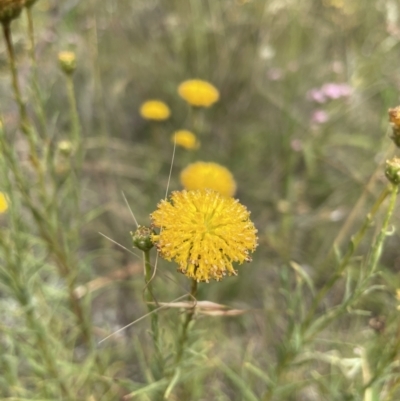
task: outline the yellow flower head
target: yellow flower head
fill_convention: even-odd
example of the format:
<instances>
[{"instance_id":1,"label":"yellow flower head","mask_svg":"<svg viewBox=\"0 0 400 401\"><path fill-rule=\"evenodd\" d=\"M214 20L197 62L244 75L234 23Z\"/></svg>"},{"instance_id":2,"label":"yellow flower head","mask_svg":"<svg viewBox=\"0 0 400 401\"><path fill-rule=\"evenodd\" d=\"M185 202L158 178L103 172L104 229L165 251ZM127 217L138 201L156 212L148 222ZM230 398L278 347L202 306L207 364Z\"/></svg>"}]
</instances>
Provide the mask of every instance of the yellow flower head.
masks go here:
<instances>
[{"instance_id":1,"label":"yellow flower head","mask_svg":"<svg viewBox=\"0 0 400 401\"><path fill-rule=\"evenodd\" d=\"M216 163L210 162L197 162L189 165L181 172L180 177L181 183L185 189L190 190L202 189L207 188L217 191L225 196L233 196L236 191L236 183L230 171L226 168Z\"/></svg>"},{"instance_id":2,"label":"yellow flower head","mask_svg":"<svg viewBox=\"0 0 400 401\"><path fill-rule=\"evenodd\" d=\"M61 69L67 74L71 74L75 71L76 67L76 56L74 52L70 51L62 51L58 53L58 59Z\"/></svg>"},{"instance_id":3,"label":"yellow flower head","mask_svg":"<svg viewBox=\"0 0 400 401\"><path fill-rule=\"evenodd\" d=\"M196 135L190 131L186 130L179 130L175 132L174 133L171 138L172 142L176 141L175 142L177 146L178 145L189 150L191 150L198 149L200 145L199 141L197 139Z\"/></svg>"},{"instance_id":4,"label":"yellow flower head","mask_svg":"<svg viewBox=\"0 0 400 401\"><path fill-rule=\"evenodd\" d=\"M4 193L0 192L0 214L1 214L7 211L8 207L8 204L7 199Z\"/></svg>"},{"instance_id":5,"label":"yellow flower head","mask_svg":"<svg viewBox=\"0 0 400 401\"><path fill-rule=\"evenodd\" d=\"M0 3L0 22L3 24L9 24L11 21L19 16L24 6L25 2L25 0L1 0Z\"/></svg>"},{"instance_id":6,"label":"yellow flower head","mask_svg":"<svg viewBox=\"0 0 400 401\"><path fill-rule=\"evenodd\" d=\"M192 106L203 107L209 107L213 104L218 101L219 97L219 91L209 82L197 79L185 81L179 85L178 90L179 95Z\"/></svg>"},{"instance_id":7,"label":"yellow flower head","mask_svg":"<svg viewBox=\"0 0 400 401\"><path fill-rule=\"evenodd\" d=\"M151 120L162 121L168 119L170 115L170 110L168 106L164 102L157 100L150 100L143 103L140 108L140 112L141 116L145 119Z\"/></svg>"},{"instance_id":8,"label":"yellow flower head","mask_svg":"<svg viewBox=\"0 0 400 401\"><path fill-rule=\"evenodd\" d=\"M233 262L243 263L245 261L251 261L249 254L254 251L257 245L257 231L250 219L250 212L239 201L229 197L221 196L217 191L204 189L192 191L176 191L171 194L170 200L161 200L156 211L151 214L153 225L160 228L160 234L151 236L161 256L169 261L174 260L179 266L178 270L194 280L207 282L211 279L220 280L226 275L237 274L232 265Z\"/></svg>"}]
</instances>

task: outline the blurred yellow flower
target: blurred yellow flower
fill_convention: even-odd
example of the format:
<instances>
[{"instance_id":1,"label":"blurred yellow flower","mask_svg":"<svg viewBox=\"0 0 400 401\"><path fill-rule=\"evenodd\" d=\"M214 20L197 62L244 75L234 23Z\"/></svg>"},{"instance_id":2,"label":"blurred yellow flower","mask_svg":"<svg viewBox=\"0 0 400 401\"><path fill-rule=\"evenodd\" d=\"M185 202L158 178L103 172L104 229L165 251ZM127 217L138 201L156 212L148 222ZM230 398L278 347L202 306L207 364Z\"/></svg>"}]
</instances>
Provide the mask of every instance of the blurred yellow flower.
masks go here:
<instances>
[{"instance_id":1,"label":"blurred yellow flower","mask_svg":"<svg viewBox=\"0 0 400 401\"><path fill-rule=\"evenodd\" d=\"M151 214L153 225L161 229L159 234L154 234L152 238L161 256L169 261L173 260L179 265L179 269L183 274L198 281L209 282L210 279L220 280L227 275L237 274L233 267L232 262L242 263L251 260L249 253L254 251L257 245L257 231L250 219L250 212L236 200L230 197L225 197L215 191L204 189L193 191L177 191L172 193L169 200L163 200L159 203L156 211Z\"/></svg>"},{"instance_id":2,"label":"blurred yellow flower","mask_svg":"<svg viewBox=\"0 0 400 401\"><path fill-rule=\"evenodd\" d=\"M62 51L58 53L58 59L61 69L67 74L71 74L75 71L76 67L76 56L74 52L70 51Z\"/></svg>"},{"instance_id":3,"label":"blurred yellow flower","mask_svg":"<svg viewBox=\"0 0 400 401\"><path fill-rule=\"evenodd\" d=\"M185 189L190 190L202 189L207 188L217 191L225 196L233 196L236 191L236 183L230 171L226 168L216 163L210 162L196 162L187 166L180 174L180 179L181 183Z\"/></svg>"},{"instance_id":4,"label":"blurred yellow flower","mask_svg":"<svg viewBox=\"0 0 400 401\"><path fill-rule=\"evenodd\" d=\"M4 193L0 192L0 214L6 212L8 208L8 204L7 199Z\"/></svg>"},{"instance_id":5,"label":"blurred yellow flower","mask_svg":"<svg viewBox=\"0 0 400 401\"><path fill-rule=\"evenodd\" d=\"M178 145L187 149L190 150L198 149L200 145L199 141L197 139L196 135L190 131L186 130L179 130L175 132L174 132L171 138L172 143L173 142L175 141L176 145Z\"/></svg>"},{"instance_id":6,"label":"blurred yellow flower","mask_svg":"<svg viewBox=\"0 0 400 401\"><path fill-rule=\"evenodd\" d=\"M209 82L197 79L185 81L179 85L178 90L179 95L192 106L203 107L209 107L213 104L218 101L219 97L219 91Z\"/></svg>"},{"instance_id":7,"label":"blurred yellow flower","mask_svg":"<svg viewBox=\"0 0 400 401\"><path fill-rule=\"evenodd\" d=\"M140 114L144 119L161 121L165 120L169 118L171 113L169 108L164 102L157 100L150 100L143 103L140 108Z\"/></svg>"}]
</instances>

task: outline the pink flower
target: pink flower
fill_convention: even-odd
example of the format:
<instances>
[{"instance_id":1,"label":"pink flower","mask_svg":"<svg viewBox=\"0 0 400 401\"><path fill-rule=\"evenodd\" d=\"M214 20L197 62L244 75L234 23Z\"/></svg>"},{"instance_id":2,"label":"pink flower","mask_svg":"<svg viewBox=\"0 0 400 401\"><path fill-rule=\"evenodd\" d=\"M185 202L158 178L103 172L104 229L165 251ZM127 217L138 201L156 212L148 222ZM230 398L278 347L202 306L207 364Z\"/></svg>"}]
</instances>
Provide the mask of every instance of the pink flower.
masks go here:
<instances>
[{"instance_id":1,"label":"pink flower","mask_svg":"<svg viewBox=\"0 0 400 401\"><path fill-rule=\"evenodd\" d=\"M349 85L345 84L327 83L322 86L321 90L326 96L327 97L331 99L338 99L342 97L347 97L351 94L352 90L352 89Z\"/></svg>"},{"instance_id":2,"label":"pink flower","mask_svg":"<svg viewBox=\"0 0 400 401\"><path fill-rule=\"evenodd\" d=\"M307 92L307 99L319 103L325 103L327 99L326 100L326 95L319 89L314 88Z\"/></svg>"},{"instance_id":3,"label":"pink flower","mask_svg":"<svg viewBox=\"0 0 400 401\"><path fill-rule=\"evenodd\" d=\"M307 99L314 102L322 104L329 100L339 99L343 97L349 97L352 93L352 87L347 84L343 83L339 84L335 83L326 83L320 88L314 88L307 92Z\"/></svg>"},{"instance_id":4,"label":"pink flower","mask_svg":"<svg viewBox=\"0 0 400 401\"><path fill-rule=\"evenodd\" d=\"M311 118L311 122L315 124L322 124L326 123L329 119L329 115L323 110L315 110L312 115Z\"/></svg>"}]
</instances>

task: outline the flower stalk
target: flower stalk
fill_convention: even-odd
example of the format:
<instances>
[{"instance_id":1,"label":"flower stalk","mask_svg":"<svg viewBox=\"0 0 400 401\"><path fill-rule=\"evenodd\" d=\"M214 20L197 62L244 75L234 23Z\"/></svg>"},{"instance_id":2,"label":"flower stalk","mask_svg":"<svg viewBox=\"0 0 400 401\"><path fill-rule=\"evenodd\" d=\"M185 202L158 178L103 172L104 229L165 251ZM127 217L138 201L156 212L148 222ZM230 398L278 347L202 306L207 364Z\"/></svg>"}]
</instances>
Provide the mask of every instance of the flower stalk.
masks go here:
<instances>
[{"instance_id":1,"label":"flower stalk","mask_svg":"<svg viewBox=\"0 0 400 401\"><path fill-rule=\"evenodd\" d=\"M348 264L362 240L376 215L386 198L391 193L391 189L389 187L385 187L376 201L371 208L369 212L366 216L362 225L356 234L350 240L346 253L343 257L335 273L318 293L314 299L303 324L303 333L308 328L315 313L322 300L340 277L341 277Z\"/></svg>"},{"instance_id":2,"label":"flower stalk","mask_svg":"<svg viewBox=\"0 0 400 401\"><path fill-rule=\"evenodd\" d=\"M150 250L145 250L147 251L143 251L144 267L145 277L146 288L145 286L146 295L146 299L148 310L151 315L151 333L153 341L155 352L155 357L157 366L160 371L160 377L162 377L163 367L163 359L160 346L159 335L159 326L158 315L155 311L157 304L156 298L154 296L152 286L153 275L152 270L152 266L150 260Z\"/></svg>"},{"instance_id":3,"label":"flower stalk","mask_svg":"<svg viewBox=\"0 0 400 401\"><path fill-rule=\"evenodd\" d=\"M178 344L178 349L176 357L176 361L177 368L181 361L188 339L189 330L189 326L194 317L195 311L195 303L197 292L198 287L198 283L195 279L191 279L191 290L188 298L189 302L194 302L193 306L188 311L185 316L185 319L183 323L182 328L180 340Z\"/></svg>"},{"instance_id":4,"label":"flower stalk","mask_svg":"<svg viewBox=\"0 0 400 401\"><path fill-rule=\"evenodd\" d=\"M28 33L29 41L29 52L31 60L32 66L32 81L35 99L34 105L38 118L40 122L42 134L44 139L47 140L48 138L45 110L42 96L41 96L37 71L37 63L35 51L36 47L35 43L34 26L32 12L32 8L33 4L25 7L25 11L27 20ZM46 159L45 155L43 159Z\"/></svg>"},{"instance_id":5,"label":"flower stalk","mask_svg":"<svg viewBox=\"0 0 400 401\"><path fill-rule=\"evenodd\" d=\"M10 24L10 22L2 23L3 33L6 45L12 81L12 86L15 98L19 107L20 119L20 128L27 138L29 145L31 162L38 175L39 179L43 184L43 174L42 169L36 149L36 146L34 132L28 117L26 106L23 100L18 80L18 74L16 64L15 54L12 39Z\"/></svg>"}]
</instances>

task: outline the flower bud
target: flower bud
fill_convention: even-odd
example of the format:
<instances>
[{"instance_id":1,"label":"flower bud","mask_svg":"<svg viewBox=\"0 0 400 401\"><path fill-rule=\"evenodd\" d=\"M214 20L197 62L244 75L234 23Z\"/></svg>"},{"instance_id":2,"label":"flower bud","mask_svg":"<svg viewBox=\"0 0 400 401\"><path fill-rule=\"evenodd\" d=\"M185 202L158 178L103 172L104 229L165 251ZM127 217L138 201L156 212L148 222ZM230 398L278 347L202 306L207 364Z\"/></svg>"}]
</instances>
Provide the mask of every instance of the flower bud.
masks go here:
<instances>
[{"instance_id":1,"label":"flower bud","mask_svg":"<svg viewBox=\"0 0 400 401\"><path fill-rule=\"evenodd\" d=\"M399 185L400 183L400 158L394 157L395 158L386 161L385 170L385 175L390 182L394 185Z\"/></svg>"},{"instance_id":2,"label":"flower bud","mask_svg":"<svg viewBox=\"0 0 400 401\"><path fill-rule=\"evenodd\" d=\"M4 24L8 24L14 19L18 17L25 4L25 0L1 0L0 3L0 23Z\"/></svg>"},{"instance_id":3,"label":"flower bud","mask_svg":"<svg viewBox=\"0 0 400 401\"><path fill-rule=\"evenodd\" d=\"M143 226L139 226L137 230L133 233L132 231L131 233L134 247L135 247L145 252L150 250L154 245L151 236L156 233L151 228Z\"/></svg>"},{"instance_id":4,"label":"flower bud","mask_svg":"<svg viewBox=\"0 0 400 401\"><path fill-rule=\"evenodd\" d=\"M63 51L58 53L58 60L61 68L65 74L70 75L75 71L76 67L76 56L74 52L68 51Z\"/></svg>"},{"instance_id":5,"label":"flower bud","mask_svg":"<svg viewBox=\"0 0 400 401\"><path fill-rule=\"evenodd\" d=\"M69 157L73 153L74 149L72 142L67 140L63 140L58 143L57 148L59 152L62 156Z\"/></svg>"}]
</instances>

